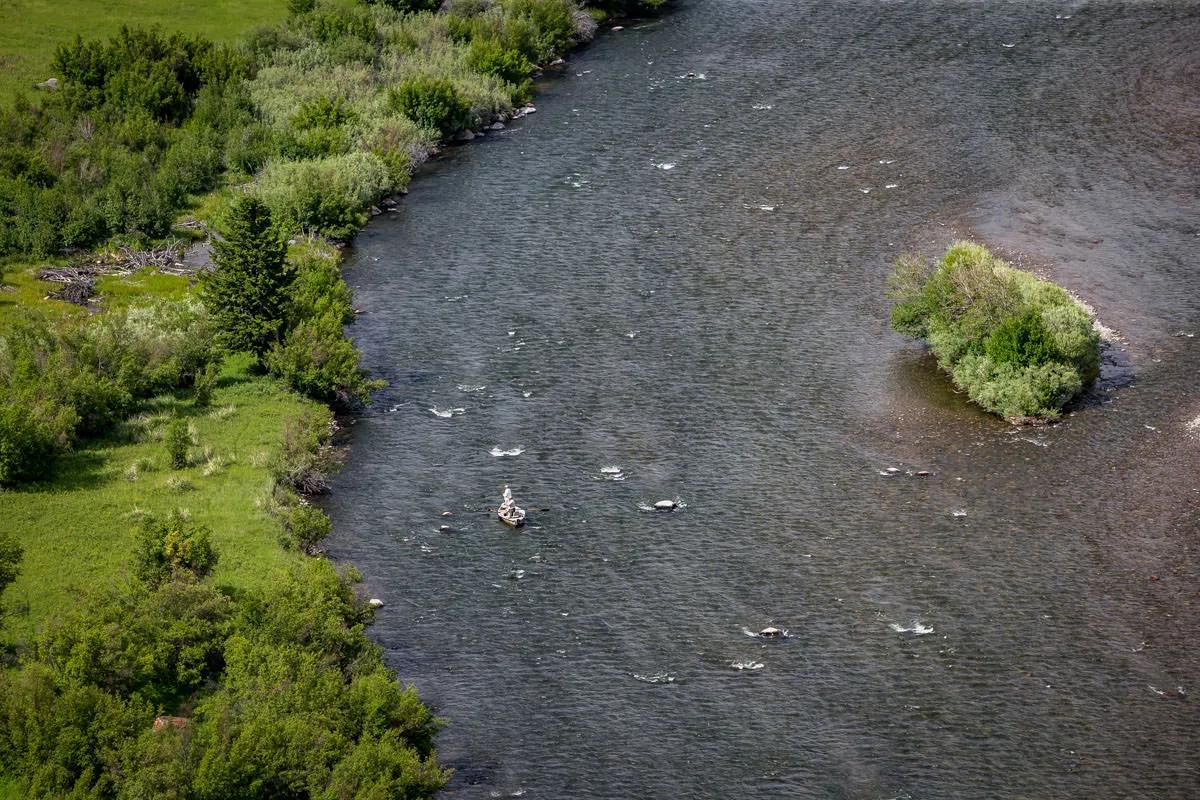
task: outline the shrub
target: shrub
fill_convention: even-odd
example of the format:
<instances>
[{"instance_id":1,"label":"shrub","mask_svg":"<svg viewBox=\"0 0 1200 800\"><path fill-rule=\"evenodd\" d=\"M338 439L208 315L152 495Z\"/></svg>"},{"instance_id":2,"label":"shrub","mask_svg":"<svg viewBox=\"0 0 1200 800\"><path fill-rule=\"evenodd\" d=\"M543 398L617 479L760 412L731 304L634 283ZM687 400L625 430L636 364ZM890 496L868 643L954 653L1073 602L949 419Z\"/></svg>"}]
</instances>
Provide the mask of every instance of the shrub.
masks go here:
<instances>
[{"instance_id":1,"label":"shrub","mask_svg":"<svg viewBox=\"0 0 1200 800\"><path fill-rule=\"evenodd\" d=\"M390 102L392 106L417 124L435 131L445 140L469 128L473 120L470 106L460 95L452 82L441 78L418 77L405 80L390 93Z\"/></svg>"},{"instance_id":2,"label":"shrub","mask_svg":"<svg viewBox=\"0 0 1200 800\"><path fill-rule=\"evenodd\" d=\"M296 278L292 286L287 320L291 330L305 320L331 314L340 319L343 324L351 323L355 317L352 305L352 295L349 287L342 278L337 251L327 244L318 240L306 246L293 248L290 257Z\"/></svg>"},{"instance_id":3,"label":"shrub","mask_svg":"<svg viewBox=\"0 0 1200 800\"><path fill-rule=\"evenodd\" d=\"M0 601L6 588L15 581L20 572L19 565L24 551L18 542L5 532L0 532ZM0 620L3 616L3 606L0 604Z\"/></svg>"},{"instance_id":4,"label":"shrub","mask_svg":"<svg viewBox=\"0 0 1200 800\"><path fill-rule=\"evenodd\" d=\"M367 221L366 207L381 196L390 186L389 170L377 156L367 153L353 153L343 156L300 162L270 162L256 181L255 194L269 207L274 218L283 231L315 231L336 239L350 239Z\"/></svg>"},{"instance_id":5,"label":"shrub","mask_svg":"<svg viewBox=\"0 0 1200 800\"><path fill-rule=\"evenodd\" d=\"M186 131L181 133L164 155L156 180L164 197L174 206L178 205L190 194L202 192L211 188L222 167L222 154L214 135L198 134Z\"/></svg>"},{"instance_id":6,"label":"shrub","mask_svg":"<svg viewBox=\"0 0 1200 800\"><path fill-rule=\"evenodd\" d=\"M499 0L504 13L504 37L507 44L521 51L528 60L535 64L544 64L568 50L574 43L576 32L574 18L575 6L568 0Z\"/></svg>"},{"instance_id":7,"label":"shrub","mask_svg":"<svg viewBox=\"0 0 1200 800\"><path fill-rule=\"evenodd\" d=\"M194 405L198 408L208 408L211 404L212 396L217 384L219 372L216 364L209 364L206 368L196 375L194 386Z\"/></svg>"},{"instance_id":8,"label":"shrub","mask_svg":"<svg viewBox=\"0 0 1200 800\"><path fill-rule=\"evenodd\" d=\"M52 625L22 659L19 669L0 671L0 757L7 788L20 797L186 797L207 800L247 797L432 797L448 779L433 756L433 737L439 725L427 707L383 665L379 649L363 632L370 615L354 589L355 573L339 574L326 560L313 558L279 576L269 590L244 592L234 598L190 576L149 585L138 583L85 599ZM156 713L188 714L180 725L155 726Z\"/></svg>"},{"instance_id":9,"label":"shrub","mask_svg":"<svg viewBox=\"0 0 1200 800\"><path fill-rule=\"evenodd\" d=\"M0 404L0 486L45 477L52 467L54 458L64 448L60 438L52 427L29 415L29 408L16 403L9 402Z\"/></svg>"},{"instance_id":10,"label":"shrub","mask_svg":"<svg viewBox=\"0 0 1200 800\"><path fill-rule=\"evenodd\" d=\"M184 512L175 511L164 517L148 516L142 520L138 533L138 542L134 560L135 575L149 585L156 585L167 579L176 579L186 575L195 578L202 578L211 572L217 561L217 554L212 544L210 528L193 523Z\"/></svg>"},{"instance_id":11,"label":"shrub","mask_svg":"<svg viewBox=\"0 0 1200 800\"><path fill-rule=\"evenodd\" d=\"M480 73L494 75L512 85L513 102L520 102L528 100L531 94L531 85L530 75L534 66L522 52L515 48L507 48L497 40L489 37L479 37L472 41L468 50L467 63L474 70Z\"/></svg>"},{"instance_id":12,"label":"shrub","mask_svg":"<svg viewBox=\"0 0 1200 800\"><path fill-rule=\"evenodd\" d=\"M303 552L315 555L318 544L329 535L332 529L332 521L322 510L309 505L297 504L287 508L281 519L281 523L296 547Z\"/></svg>"},{"instance_id":13,"label":"shrub","mask_svg":"<svg viewBox=\"0 0 1200 800\"><path fill-rule=\"evenodd\" d=\"M288 334L283 344L275 347L267 358L267 365L270 372L286 381L289 386L306 395L347 408L355 408L367 402L372 391L381 387L381 383L369 379L366 372L359 367L360 354L343 332L343 317L334 310L302 321Z\"/></svg>"},{"instance_id":14,"label":"shrub","mask_svg":"<svg viewBox=\"0 0 1200 800\"><path fill-rule=\"evenodd\" d=\"M292 25L308 36L321 43L331 43L343 37L353 37L368 42L374 42L376 35L376 28L369 11L361 6L337 4L333 2L316 2L313 9L293 18Z\"/></svg>"},{"instance_id":15,"label":"shrub","mask_svg":"<svg viewBox=\"0 0 1200 800\"><path fill-rule=\"evenodd\" d=\"M898 261L891 279L892 323L895 330L928 342L940 365L971 398L985 409L1012 419L1040 418L1053 419L1099 374L1099 339L1087 310L1062 289L1025 272L1015 270L978 245L958 241L937 264L929 265L907 256Z\"/></svg>"},{"instance_id":16,"label":"shrub","mask_svg":"<svg viewBox=\"0 0 1200 800\"><path fill-rule=\"evenodd\" d=\"M331 445L331 431L332 417L327 410L309 410L300 416L285 423L283 443L280 451L273 456L269 465L275 482L279 485L303 494L316 494L329 491L328 475L338 467L337 455Z\"/></svg>"},{"instance_id":17,"label":"shrub","mask_svg":"<svg viewBox=\"0 0 1200 800\"><path fill-rule=\"evenodd\" d=\"M190 438L185 420L177 418L171 421L168 426L164 438L168 461L171 469L180 470L188 467L188 451L190 444Z\"/></svg>"},{"instance_id":18,"label":"shrub","mask_svg":"<svg viewBox=\"0 0 1200 800\"><path fill-rule=\"evenodd\" d=\"M420 12L435 11L439 8L441 0L368 0L368 2L372 2L380 4L402 13L415 13Z\"/></svg>"}]
</instances>

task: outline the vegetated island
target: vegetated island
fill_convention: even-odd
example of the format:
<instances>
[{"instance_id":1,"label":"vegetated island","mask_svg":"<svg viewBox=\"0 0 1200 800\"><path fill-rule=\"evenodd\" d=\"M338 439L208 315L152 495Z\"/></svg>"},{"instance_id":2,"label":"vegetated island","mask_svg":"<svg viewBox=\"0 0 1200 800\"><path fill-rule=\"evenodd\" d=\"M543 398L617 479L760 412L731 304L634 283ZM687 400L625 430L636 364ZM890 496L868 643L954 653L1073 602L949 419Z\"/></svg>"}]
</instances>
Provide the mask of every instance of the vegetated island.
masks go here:
<instances>
[{"instance_id":1,"label":"vegetated island","mask_svg":"<svg viewBox=\"0 0 1200 800\"><path fill-rule=\"evenodd\" d=\"M653 10L662 0L597 0L582 8L571 0L290 0L287 21L253 31L238 45L215 44L202 36L125 27L108 41L77 39L54 52L53 77L0 115L0 602L0 798L422 798L435 794L448 779L432 747L440 723L382 662L381 651L364 633L375 609L355 586L361 576L316 557L331 520L306 497L324 490L338 457L330 442L334 410L354 411L376 387L343 329L355 316L337 248L405 188L415 168L444 142L503 126L532 97L532 75L593 34L606 15ZM213 270L182 264L181 245L213 234Z\"/></svg>"},{"instance_id":2,"label":"vegetated island","mask_svg":"<svg viewBox=\"0 0 1200 800\"><path fill-rule=\"evenodd\" d=\"M941 259L932 263L913 256L900 257L890 278L891 320L895 330L928 343L940 366L976 404L1013 422L1026 424L1057 420L1065 407L1099 376L1100 337L1089 310L1065 290L1030 273L1013 268L980 245L960 240L952 245Z\"/></svg>"}]
</instances>

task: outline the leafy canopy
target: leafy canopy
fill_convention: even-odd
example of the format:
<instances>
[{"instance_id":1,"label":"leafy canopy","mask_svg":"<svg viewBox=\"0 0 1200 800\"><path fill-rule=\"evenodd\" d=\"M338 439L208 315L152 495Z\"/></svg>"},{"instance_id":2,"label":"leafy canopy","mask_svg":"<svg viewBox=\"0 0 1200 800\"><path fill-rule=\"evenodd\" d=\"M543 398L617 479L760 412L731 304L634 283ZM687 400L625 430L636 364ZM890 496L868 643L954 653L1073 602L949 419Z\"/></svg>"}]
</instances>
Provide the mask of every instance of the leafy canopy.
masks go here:
<instances>
[{"instance_id":1,"label":"leafy canopy","mask_svg":"<svg viewBox=\"0 0 1200 800\"><path fill-rule=\"evenodd\" d=\"M1003 263L980 245L957 241L935 265L907 256L898 260L890 282L892 327L904 334L926 340L940 364L972 400L990 411L1012 419L1055 418L1099 374L1099 339L1089 312L1063 289Z\"/></svg>"}]
</instances>

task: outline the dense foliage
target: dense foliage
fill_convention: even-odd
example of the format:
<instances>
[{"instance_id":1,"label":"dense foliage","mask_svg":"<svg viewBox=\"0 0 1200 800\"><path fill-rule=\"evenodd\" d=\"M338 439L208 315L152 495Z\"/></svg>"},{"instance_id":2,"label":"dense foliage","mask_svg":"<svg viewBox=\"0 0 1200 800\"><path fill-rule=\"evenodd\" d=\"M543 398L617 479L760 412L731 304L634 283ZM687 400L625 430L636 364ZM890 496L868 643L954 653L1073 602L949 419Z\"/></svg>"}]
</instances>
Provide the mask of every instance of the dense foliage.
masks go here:
<instances>
[{"instance_id":1,"label":"dense foliage","mask_svg":"<svg viewBox=\"0 0 1200 800\"><path fill-rule=\"evenodd\" d=\"M216 354L209 316L200 304L189 300L136 307L80 320L51 322L34 314L16 317L0 336L0 485L46 476L55 457L78 438L107 430L129 413L137 400L189 385L212 362Z\"/></svg>"},{"instance_id":2,"label":"dense foliage","mask_svg":"<svg viewBox=\"0 0 1200 800\"><path fill-rule=\"evenodd\" d=\"M34 102L21 98L0 118L0 254L44 258L68 249L92 247L110 239L141 240L162 238L188 199L225 181L238 181L263 173L256 184L285 233L309 231L347 239L366 221L362 211L381 194L405 186L413 170L440 141L488 123L529 97L532 71L592 34L595 22L571 0L456 0L441 11L433 0L392 0L374 5L326 0L297 0L286 23L255 32L241 48L216 45L200 37L126 28L108 41L80 39L59 48L53 60L58 89L40 92ZM594 13L630 13L659 6L657 0L610 0L597 4Z\"/></svg>"},{"instance_id":3,"label":"dense foliage","mask_svg":"<svg viewBox=\"0 0 1200 800\"><path fill-rule=\"evenodd\" d=\"M1012 419L1053 419L1099 375L1099 338L1088 311L1066 291L1031 274L1010 267L979 245L958 241L935 265L904 257L897 264L891 280L892 322L897 331L927 341L940 364L973 401L990 411Z\"/></svg>"},{"instance_id":4,"label":"dense foliage","mask_svg":"<svg viewBox=\"0 0 1200 800\"><path fill-rule=\"evenodd\" d=\"M0 675L0 777L15 781L24 798L152 798L227 800L234 798L419 798L432 796L447 780L433 755L432 739L438 725L411 688L401 687L363 631L372 614L352 588L356 575L341 575L325 560L307 560L265 592L232 596L199 579L199 572L180 565L196 555L159 560L155 551L174 552L172 542L203 531L178 515L169 520L147 522L138 558L166 567L124 587L86 598L72 613L54 623L23 658L19 670Z\"/></svg>"},{"instance_id":5,"label":"dense foliage","mask_svg":"<svg viewBox=\"0 0 1200 800\"><path fill-rule=\"evenodd\" d=\"M250 114L241 86L252 65L241 52L194 37L125 28L109 42L77 40L56 50L54 62L60 89L43 94L35 105L19 98L0 118L0 257L11 253L43 258L67 248L91 246L112 237L163 237L186 196L212 187L223 166L224 139L233 128L244 125Z\"/></svg>"}]
</instances>

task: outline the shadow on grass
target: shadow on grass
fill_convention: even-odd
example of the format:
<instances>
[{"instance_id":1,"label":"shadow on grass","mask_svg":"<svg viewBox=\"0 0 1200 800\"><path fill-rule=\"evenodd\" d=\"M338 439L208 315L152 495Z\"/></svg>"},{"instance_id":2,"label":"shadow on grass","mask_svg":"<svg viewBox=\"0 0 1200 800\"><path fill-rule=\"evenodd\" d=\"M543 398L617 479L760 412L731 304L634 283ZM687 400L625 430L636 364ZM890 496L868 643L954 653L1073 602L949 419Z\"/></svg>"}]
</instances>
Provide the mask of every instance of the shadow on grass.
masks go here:
<instances>
[{"instance_id":1,"label":"shadow on grass","mask_svg":"<svg viewBox=\"0 0 1200 800\"><path fill-rule=\"evenodd\" d=\"M58 457L47 478L35 482L20 484L9 487L8 491L25 494L36 493L49 493L97 489L113 479L105 468L110 461L99 447L87 447L66 453Z\"/></svg>"}]
</instances>

